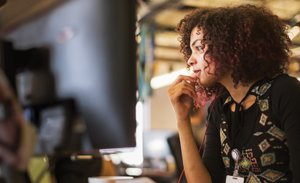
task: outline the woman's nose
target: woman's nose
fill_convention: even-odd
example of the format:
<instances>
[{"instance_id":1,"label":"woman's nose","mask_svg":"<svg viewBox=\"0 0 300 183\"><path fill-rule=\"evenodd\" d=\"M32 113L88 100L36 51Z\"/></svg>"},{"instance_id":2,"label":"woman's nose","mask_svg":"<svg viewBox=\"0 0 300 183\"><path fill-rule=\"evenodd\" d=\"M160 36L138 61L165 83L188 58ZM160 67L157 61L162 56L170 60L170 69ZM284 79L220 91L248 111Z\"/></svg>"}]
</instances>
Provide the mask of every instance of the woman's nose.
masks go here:
<instances>
[{"instance_id":1,"label":"woman's nose","mask_svg":"<svg viewBox=\"0 0 300 183\"><path fill-rule=\"evenodd\" d=\"M193 66L193 65L197 64L197 61L193 55L194 54L192 54L189 59L187 63L189 66Z\"/></svg>"}]
</instances>

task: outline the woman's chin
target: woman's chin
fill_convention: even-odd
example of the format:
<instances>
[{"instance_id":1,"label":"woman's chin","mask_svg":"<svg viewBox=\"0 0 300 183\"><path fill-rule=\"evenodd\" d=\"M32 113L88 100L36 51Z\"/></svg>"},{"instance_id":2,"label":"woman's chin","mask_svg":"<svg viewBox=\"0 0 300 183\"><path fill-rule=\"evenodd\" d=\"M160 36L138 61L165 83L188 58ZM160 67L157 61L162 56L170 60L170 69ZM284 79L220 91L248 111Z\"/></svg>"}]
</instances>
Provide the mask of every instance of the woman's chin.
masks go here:
<instances>
[{"instance_id":1,"label":"woman's chin","mask_svg":"<svg viewBox=\"0 0 300 183\"><path fill-rule=\"evenodd\" d=\"M204 87L210 87L214 85L218 82L218 78L214 75L206 75L203 77L198 77L198 84L199 84Z\"/></svg>"},{"instance_id":2,"label":"woman's chin","mask_svg":"<svg viewBox=\"0 0 300 183\"><path fill-rule=\"evenodd\" d=\"M209 81L201 80L203 81L199 80L198 84L199 84L204 87L210 87L214 85L215 84L217 83L214 81Z\"/></svg>"}]
</instances>

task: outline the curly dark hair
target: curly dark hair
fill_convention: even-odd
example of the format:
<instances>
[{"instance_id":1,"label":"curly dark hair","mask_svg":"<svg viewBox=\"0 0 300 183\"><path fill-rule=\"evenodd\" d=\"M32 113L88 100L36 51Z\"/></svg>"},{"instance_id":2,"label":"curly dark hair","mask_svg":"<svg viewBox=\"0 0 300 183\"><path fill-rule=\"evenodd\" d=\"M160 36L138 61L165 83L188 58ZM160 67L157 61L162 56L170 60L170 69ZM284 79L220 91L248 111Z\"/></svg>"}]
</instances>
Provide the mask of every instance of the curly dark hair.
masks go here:
<instances>
[{"instance_id":1,"label":"curly dark hair","mask_svg":"<svg viewBox=\"0 0 300 183\"><path fill-rule=\"evenodd\" d=\"M267 77L273 77L282 73L287 72L290 61L291 52L289 48L292 44L290 39L287 34L288 28L278 17L265 7L258 7L251 5L242 5L240 6L196 9L187 14L179 23L176 29L180 36L179 40L181 43L180 50L184 55L184 60L187 62L192 53L190 46L190 37L192 29L196 26L203 31L203 43L208 47L205 55L209 55L210 60L216 63L216 69L215 74L220 77L231 70L233 81L236 87L239 84L246 86L256 79ZM200 86L198 91L209 99L215 92L216 85L207 88ZM220 84L219 91L220 95L227 93L226 88Z\"/></svg>"}]
</instances>

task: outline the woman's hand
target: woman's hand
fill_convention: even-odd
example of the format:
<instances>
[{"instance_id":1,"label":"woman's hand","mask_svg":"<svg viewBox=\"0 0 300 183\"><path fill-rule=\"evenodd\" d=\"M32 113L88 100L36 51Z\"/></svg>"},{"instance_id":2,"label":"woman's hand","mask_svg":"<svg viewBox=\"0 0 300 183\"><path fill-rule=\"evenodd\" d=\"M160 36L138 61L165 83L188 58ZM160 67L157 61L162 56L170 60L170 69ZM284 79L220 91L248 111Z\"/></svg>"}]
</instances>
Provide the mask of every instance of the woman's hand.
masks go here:
<instances>
[{"instance_id":1,"label":"woman's hand","mask_svg":"<svg viewBox=\"0 0 300 183\"><path fill-rule=\"evenodd\" d=\"M178 131L180 139L182 157L184 168L186 176L188 182L211 183L212 181L210 175L202 161L201 157L199 155L198 149L194 138L191 126L189 112L192 105L193 99L195 97L197 97L195 90L195 84L197 81L196 75L193 75L193 77L180 75L173 83L168 90L168 95L172 105L175 112L177 123Z\"/></svg>"},{"instance_id":2,"label":"woman's hand","mask_svg":"<svg viewBox=\"0 0 300 183\"><path fill-rule=\"evenodd\" d=\"M181 75L177 77L177 78L172 84L169 88L167 93L173 107L176 117L177 122L189 120L189 111L192 104L194 96L195 97L197 97L195 90L195 86L196 78L193 78L189 76L185 76Z\"/></svg>"}]
</instances>

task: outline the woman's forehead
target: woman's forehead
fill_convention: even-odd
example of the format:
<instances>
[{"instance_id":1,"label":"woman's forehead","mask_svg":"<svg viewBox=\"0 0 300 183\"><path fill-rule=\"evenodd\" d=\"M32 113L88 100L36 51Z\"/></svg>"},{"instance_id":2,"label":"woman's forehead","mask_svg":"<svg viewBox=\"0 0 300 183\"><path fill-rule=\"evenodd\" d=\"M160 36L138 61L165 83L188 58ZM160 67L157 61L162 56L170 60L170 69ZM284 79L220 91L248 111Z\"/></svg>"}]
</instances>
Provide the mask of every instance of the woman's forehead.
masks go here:
<instances>
[{"instance_id":1,"label":"woman's forehead","mask_svg":"<svg viewBox=\"0 0 300 183\"><path fill-rule=\"evenodd\" d=\"M200 39L198 38L202 39L203 37L203 32L201 28L198 28L197 26L192 29L190 37L191 41L196 39Z\"/></svg>"}]
</instances>

